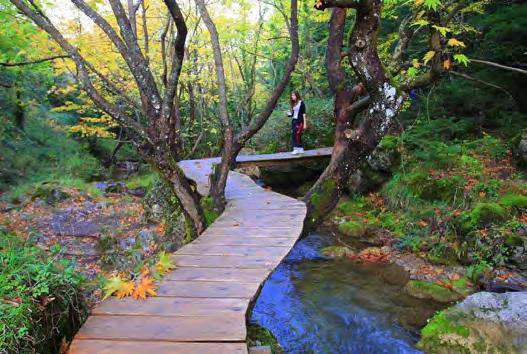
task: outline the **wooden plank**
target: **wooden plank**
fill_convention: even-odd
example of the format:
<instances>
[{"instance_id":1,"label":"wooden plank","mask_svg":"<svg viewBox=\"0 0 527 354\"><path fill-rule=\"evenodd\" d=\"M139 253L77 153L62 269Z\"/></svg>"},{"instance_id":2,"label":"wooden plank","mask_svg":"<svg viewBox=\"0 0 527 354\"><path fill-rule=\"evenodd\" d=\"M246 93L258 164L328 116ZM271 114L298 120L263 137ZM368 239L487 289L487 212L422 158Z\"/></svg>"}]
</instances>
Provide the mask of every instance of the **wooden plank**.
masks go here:
<instances>
[{"instance_id":1,"label":"wooden plank","mask_svg":"<svg viewBox=\"0 0 527 354\"><path fill-rule=\"evenodd\" d=\"M266 269L252 269L230 268L222 268L192 267L188 268L182 267L184 268L179 268L172 272L168 273L164 278L168 280L195 281L210 281L233 282L260 282L267 277L270 271Z\"/></svg>"},{"instance_id":2,"label":"wooden plank","mask_svg":"<svg viewBox=\"0 0 527 354\"><path fill-rule=\"evenodd\" d=\"M249 299L221 298L191 298L185 297L181 298L175 297L153 297L140 302L130 297L120 300L114 297L102 302L92 310L92 315L123 315L146 316L206 316L211 314L218 315L220 314L233 315L239 314L244 315L247 309L249 303Z\"/></svg>"},{"instance_id":3,"label":"wooden plank","mask_svg":"<svg viewBox=\"0 0 527 354\"><path fill-rule=\"evenodd\" d=\"M282 247L291 248L295 244L297 240L291 237L273 237L269 236L265 237L253 237L250 235L226 235L222 236L218 235L202 235L196 240L192 244L198 245L203 244L214 245L232 246L239 245L254 246L277 247Z\"/></svg>"},{"instance_id":4,"label":"wooden plank","mask_svg":"<svg viewBox=\"0 0 527 354\"><path fill-rule=\"evenodd\" d=\"M271 228L255 227L239 226L235 227L221 226L216 226L206 231L206 236L228 236L235 237L240 236L255 237L271 237L290 238L297 239L301 232L301 226L293 227L279 227Z\"/></svg>"},{"instance_id":5,"label":"wooden plank","mask_svg":"<svg viewBox=\"0 0 527 354\"><path fill-rule=\"evenodd\" d=\"M229 256L207 255L184 255L176 254L172 257L177 267L200 267L223 268L250 269L256 269L260 268L265 269L274 269L283 258L283 256L266 256L264 257L255 255L247 256Z\"/></svg>"},{"instance_id":6,"label":"wooden plank","mask_svg":"<svg viewBox=\"0 0 527 354\"><path fill-rule=\"evenodd\" d=\"M90 340L81 340L75 339L70 347L68 354L143 354L147 353L158 354L206 354L210 353L217 354L247 354L247 347L245 343L181 343L152 341L148 342L126 341Z\"/></svg>"},{"instance_id":7,"label":"wooden plank","mask_svg":"<svg viewBox=\"0 0 527 354\"><path fill-rule=\"evenodd\" d=\"M213 341L238 341L242 342L246 340L245 315L240 313L236 315L221 314L216 316L182 317L131 316L119 315L90 316L76 335L76 339L94 339L146 341L196 342Z\"/></svg>"},{"instance_id":8,"label":"wooden plank","mask_svg":"<svg viewBox=\"0 0 527 354\"><path fill-rule=\"evenodd\" d=\"M239 246L221 246L208 244L204 241L200 243L190 244L177 251L176 254L181 255L220 255L227 256L225 255L260 257L284 257L289 252L288 248L279 247L251 246L247 246L243 245Z\"/></svg>"},{"instance_id":9,"label":"wooden plank","mask_svg":"<svg viewBox=\"0 0 527 354\"><path fill-rule=\"evenodd\" d=\"M157 293L159 297L167 297L171 296L199 298L235 298L252 299L257 292L260 286L260 282L243 282L245 283L237 282L205 281L176 281L164 280L158 285Z\"/></svg>"}]
</instances>

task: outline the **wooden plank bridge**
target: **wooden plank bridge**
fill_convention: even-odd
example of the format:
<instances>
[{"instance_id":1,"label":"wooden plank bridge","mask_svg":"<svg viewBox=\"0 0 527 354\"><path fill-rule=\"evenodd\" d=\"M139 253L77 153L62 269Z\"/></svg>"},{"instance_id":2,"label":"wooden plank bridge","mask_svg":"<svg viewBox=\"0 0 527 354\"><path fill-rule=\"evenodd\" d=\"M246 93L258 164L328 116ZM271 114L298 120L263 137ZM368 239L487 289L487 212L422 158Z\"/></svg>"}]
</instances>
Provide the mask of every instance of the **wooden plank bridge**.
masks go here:
<instances>
[{"instance_id":1,"label":"wooden plank bridge","mask_svg":"<svg viewBox=\"0 0 527 354\"><path fill-rule=\"evenodd\" d=\"M304 202L259 187L248 176L230 171L226 189L227 206L223 214L201 235L194 241L175 252L173 256L177 269L166 275L159 285L158 296L141 301L128 298L121 300L111 298L99 304L77 334L69 350L69 354L124 354L163 353L200 354L247 353L246 315L262 284L276 267L289 252L301 234L306 211ZM331 156L331 148L306 151L304 155L293 155L289 153L238 156L237 163L242 166L279 164ZM213 163L220 161L215 159L181 161L180 165L188 177L196 182L199 193L206 196L208 189L208 179Z\"/></svg>"}]
</instances>

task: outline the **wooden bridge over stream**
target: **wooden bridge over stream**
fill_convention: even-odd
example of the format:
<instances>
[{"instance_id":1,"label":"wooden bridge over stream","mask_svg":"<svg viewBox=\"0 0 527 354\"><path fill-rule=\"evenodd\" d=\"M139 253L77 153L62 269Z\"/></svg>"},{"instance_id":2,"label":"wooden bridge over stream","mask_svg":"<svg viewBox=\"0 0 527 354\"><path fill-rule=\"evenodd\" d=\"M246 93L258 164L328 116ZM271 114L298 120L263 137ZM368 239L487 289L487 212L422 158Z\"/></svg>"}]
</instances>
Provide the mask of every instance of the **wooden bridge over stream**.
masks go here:
<instances>
[{"instance_id":1,"label":"wooden bridge over stream","mask_svg":"<svg viewBox=\"0 0 527 354\"><path fill-rule=\"evenodd\" d=\"M158 287L158 296L143 301L126 298L122 300L111 298L99 304L77 334L69 350L69 354L142 354L147 353L166 354L200 354L247 353L246 315L262 284L276 267L289 252L301 234L306 211L305 203L260 187L247 176L233 171L229 173L226 190L227 205L223 214L198 238L175 252L173 256L177 269L167 274ZM302 156L283 153L264 155L242 155L237 158L238 166L251 166L274 165L330 157L331 147L306 151ZM200 194L206 195L208 191L208 179L213 163L219 162L218 158L182 161L180 164L188 178L196 182Z\"/></svg>"}]
</instances>

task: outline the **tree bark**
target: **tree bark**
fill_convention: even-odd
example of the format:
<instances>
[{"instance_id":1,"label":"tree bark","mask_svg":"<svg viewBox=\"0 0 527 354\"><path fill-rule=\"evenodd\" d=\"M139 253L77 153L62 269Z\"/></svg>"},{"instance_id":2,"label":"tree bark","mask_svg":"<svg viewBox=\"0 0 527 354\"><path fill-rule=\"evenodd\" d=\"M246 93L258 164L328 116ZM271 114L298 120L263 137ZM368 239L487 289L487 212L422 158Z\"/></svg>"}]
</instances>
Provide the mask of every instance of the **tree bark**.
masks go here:
<instances>
[{"instance_id":1,"label":"tree bark","mask_svg":"<svg viewBox=\"0 0 527 354\"><path fill-rule=\"evenodd\" d=\"M220 99L219 108L220 117L223 133L223 145L221 151L221 163L215 167L213 173L209 176L211 177L210 186L210 195L213 200L213 207L216 212L222 212L226 206L225 190L228 174L231 164L231 160L233 152L233 139L234 135L228 112L227 92L223 62L218 32L205 6L204 0L195 0L202 18L210 34L213 50L216 72L216 76Z\"/></svg>"},{"instance_id":2,"label":"tree bark","mask_svg":"<svg viewBox=\"0 0 527 354\"><path fill-rule=\"evenodd\" d=\"M361 0L355 7L357 12L354 26L348 40L348 56L354 72L369 94L369 98L352 103L360 92L360 86L350 89L345 82L345 76L340 63L342 42L346 16L345 8L334 8L330 24L330 36L328 42L328 75L330 86L335 95L335 112L336 126L334 150L329 165L304 198L308 211L305 223L305 231L320 224L323 219L336 205L351 174L357 170L361 163L375 148L392 126L394 119L401 107L403 98L389 81L377 53L376 39L380 24L382 0ZM369 105L364 122L358 127L354 126L356 114L365 108ZM345 7L350 7L351 1Z\"/></svg>"}]
</instances>

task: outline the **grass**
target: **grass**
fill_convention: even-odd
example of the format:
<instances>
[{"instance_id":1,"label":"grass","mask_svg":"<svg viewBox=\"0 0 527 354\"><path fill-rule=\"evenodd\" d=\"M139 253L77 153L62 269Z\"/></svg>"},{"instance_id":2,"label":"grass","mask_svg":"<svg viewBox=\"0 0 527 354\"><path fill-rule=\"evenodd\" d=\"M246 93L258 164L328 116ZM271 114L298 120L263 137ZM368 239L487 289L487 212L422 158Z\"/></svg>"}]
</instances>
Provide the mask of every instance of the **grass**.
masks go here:
<instances>
[{"instance_id":1,"label":"grass","mask_svg":"<svg viewBox=\"0 0 527 354\"><path fill-rule=\"evenodd\" d=\"M58 352L63 337L70 339L83 321L87 313L84 305L81 289L85 281L76 271L72 263L66 260L60 260L54 256L45 254L42 250L37 247L27 244L18 237L0 229L0 351L10 353L29 353Z\"/></svg>"}]
</instances>

